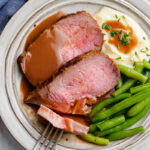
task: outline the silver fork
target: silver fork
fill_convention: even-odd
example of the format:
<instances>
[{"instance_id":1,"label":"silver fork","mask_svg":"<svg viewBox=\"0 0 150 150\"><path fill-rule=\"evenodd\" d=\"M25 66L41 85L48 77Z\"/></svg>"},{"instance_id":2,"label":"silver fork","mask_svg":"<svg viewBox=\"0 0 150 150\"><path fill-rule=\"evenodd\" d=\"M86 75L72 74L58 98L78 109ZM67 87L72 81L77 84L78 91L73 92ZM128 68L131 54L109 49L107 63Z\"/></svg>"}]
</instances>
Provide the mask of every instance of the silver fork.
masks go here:
<instances>
[{"instance_id":1,"label":"silver fork","mask_svg":"<svg viewBox=\"0 0 150 150\"><path fill-rule=\"evenodd\" d=\"M37 142L34 147L33 150L46 150L51 149L49 150L54 150L59 140L63 134L63 130L57 129L53 127L49 122L42 134ZM55 141L54 140L57 135L57 137ZM48 142L47 144L47 140L49 140ZM44 138L44 142L43 140Z\"/></svg>"}]
</instances>

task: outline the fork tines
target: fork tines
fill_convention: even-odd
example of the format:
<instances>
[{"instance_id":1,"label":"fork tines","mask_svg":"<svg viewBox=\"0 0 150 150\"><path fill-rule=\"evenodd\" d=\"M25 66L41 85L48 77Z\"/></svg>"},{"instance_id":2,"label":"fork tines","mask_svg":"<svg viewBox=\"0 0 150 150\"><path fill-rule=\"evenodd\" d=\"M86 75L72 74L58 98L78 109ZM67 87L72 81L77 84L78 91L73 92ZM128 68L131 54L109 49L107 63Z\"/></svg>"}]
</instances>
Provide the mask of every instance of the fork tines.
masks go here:
<instances>
[{"instance_id":1,"label":"fork tines","mask_svg":"<svg viewBox=\"0 0 150 150\"><path fill-rule=\"evenodd\" d=\"M46 127L39 139L35 145L33 149L34 150L46 150L51 149L49 150L54 150L57 144L63 133L63 131L59 129L54 128L50 123L49 123Z\"/></svg>"}]
</instances>

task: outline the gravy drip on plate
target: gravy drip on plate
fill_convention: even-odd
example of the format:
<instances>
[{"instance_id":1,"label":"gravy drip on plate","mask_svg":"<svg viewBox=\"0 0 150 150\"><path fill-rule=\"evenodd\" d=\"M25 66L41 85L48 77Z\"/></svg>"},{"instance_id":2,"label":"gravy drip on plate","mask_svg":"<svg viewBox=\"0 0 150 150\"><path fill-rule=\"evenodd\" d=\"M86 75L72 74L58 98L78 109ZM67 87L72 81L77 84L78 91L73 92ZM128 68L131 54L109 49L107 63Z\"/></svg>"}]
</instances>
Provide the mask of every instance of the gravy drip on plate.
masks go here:
<instances>
[{"instance_id":1,"label":"gravy drip on plate","mask_svg":"<svg viewBox=\"0 0 150 150\"><path fill-rule=\"evenodd\" d=\"M133 31L132 27L123 25L122 23L116 20L117 21L107 21L106 24L111 26L111 30L109 31L117 31L117 34L116 34L108 40L109 43L114 45L114 46L118 47L118 50L123 53L130 53L136 46L138 42L138 40L136 36ZM130 43L126 45L124 44L123 43L120 39L119 41L119 35L122 39L124 34L125 33L130 33L129 36L129 41ZM106 31L108 32L107 28ZM122 32L119 31L123 30L122 31Z\"/></svg>"}]
</instances>

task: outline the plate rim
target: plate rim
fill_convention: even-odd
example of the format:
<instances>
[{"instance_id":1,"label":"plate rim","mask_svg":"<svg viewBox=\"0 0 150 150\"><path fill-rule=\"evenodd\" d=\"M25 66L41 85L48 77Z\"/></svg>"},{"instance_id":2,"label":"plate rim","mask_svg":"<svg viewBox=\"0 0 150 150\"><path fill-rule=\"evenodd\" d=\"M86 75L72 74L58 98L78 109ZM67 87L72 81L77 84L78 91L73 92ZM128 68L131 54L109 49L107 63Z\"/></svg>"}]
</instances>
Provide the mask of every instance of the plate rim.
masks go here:
<instances>
[{"instance_id":1,"label":"plate rim","mask_svg":"<svg viewBox=\"0 0 150 150\"><path fill-rule=\"evenodd\" d=\"M33 3L35 3L33 2L37 0L30 0L26 2L27 3L23 5L19 11L17 11L17 12L9 21L2 32L0 36L0 44L2 40L3 42L3 38L5 37L4 35L6 34L7 30L9 30L10 25L14 23L13 22L18 15L26 9ZM18 137L14 134L13 133L11 127L10 129L10 125L8 125L7 120L5 117L7 116L2 111L1 107L3 106L0 106L0 115L2 120L12 136L16 139L18 143L19 143L25 148L27 148L20 139L21 138L16 138ZM149 26L150 24L150 20L145 14L135 7L130 3L124 0L113 0L115 1L125 3L127 5L131 5L134 9L142 14L144 18L148 20L145 22L149 22ZM39 1L40 6L43 6L40 3L45 4L48 0L42 0L40 1ZM1 85L0 87L0 91L4 91L1 89L2 87ZM36 4L35 6L32 6L36 8L34 9L37 10ZM55 0L50 0L52 2L57 1ZM2 64L1 62L0 67L2 67L3 63ZM13 37L10 37L10 39L13 39ZM2 47L3 50L3 48L1 45L0 48ZM0 72L2 72L1 69ZM0 77L1 79L3 78L1 77ZM0 58L2 57L1 55ZM2 82L1 80L0 83ZM33 11L32 12L33 14Z\"/></svg>"}]
</instances>

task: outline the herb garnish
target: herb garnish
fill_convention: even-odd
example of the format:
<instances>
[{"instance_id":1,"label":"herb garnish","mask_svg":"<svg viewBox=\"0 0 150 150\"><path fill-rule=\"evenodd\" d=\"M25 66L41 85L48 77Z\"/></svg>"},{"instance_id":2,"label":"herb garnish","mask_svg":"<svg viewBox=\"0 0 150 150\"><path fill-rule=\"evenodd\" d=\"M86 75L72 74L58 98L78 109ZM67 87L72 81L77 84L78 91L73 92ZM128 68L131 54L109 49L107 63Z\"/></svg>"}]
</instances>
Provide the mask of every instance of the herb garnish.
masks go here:
<instances>
[{"instance_id":1,"label":"herb garnish","mask_svg":"<svg viewBox=\"0 0 150 150\"><path fill-rule=\"evenodd\" d=\"M140 52L145 53L146 53L146 50L145 52L142 48L140 51Z\"/></svg>"},{"instance_id":2,"label":"herb garnish","mask_svg":"<svg viewBox=\"0 0 150 150\"><path fill-rule=\"evenodd\" d=\"M148 56L150 56L150 54L145 54Z\"/></svg>"},{"instance_id":3,"label":"herb garnish","mask_svg":"<svg viewBox=\"0 0 150 150\"><path fill-rule=\"evenodd\" d=\"M146 50L149 50L148 47L145 47Z\"/></svg>"},{"instance_id":4,"label":"herb garnish","mask_svg":"<svg viewBox=\"0 0 150 150\"><path fill-rule=\"evenodd\" d=\"M135 53L136 57L138 54L136 50Z\"/></svg>"},{"instance_id":5,"label":"herb garnish","mask_svg":"<svg viewBox=\"0 0 150 150\"><path fill-rule=\"evenodd\" d=\"M124 33L124 35L122 39L122 43L123 45L127 45L130 44L129 38L130 32L127 34L128 33Z\"/></svg>"},{"instance_id":6,"label":"herb garnish","mask_svg":"<svg viewBox=\"0 0 150 150\"><path fill-rule=\"evenodd\" d=\"M124 37L128 37L130 35L130 31L127 35L127 33L124 33Z\"/></svg>"},{"instance_id":7,"label":"herb garnish","mask_svg":"<svg viewBox=\"0 0 150 150\"><path fill-rule=\"evenodd\" d=\"M123 38L122 40L122 44L125 45L131 44L130 43L130 42L128 38Z\"/></svg>"},{"instance_id":8,"label":"herb garnish","mask_svg":"<svg viewBox=\"0 0 150 150\"><path fill-rule=\"evenodd\" d=\"M117 43L117 48L120 49L119 43L118 45Z\"/></svg>"},{"instance_id":9,"label":"herb garnish","mask_svg":"<svg viewBox=\"0 0 150 150\"><path fill-rule=\"evenodd\" d=\"M127 17L123 16L121 17L124 19Z\"/></svg>"},{"instance_id":10,"label":"herb garnish","mask_svg":"<svg viewBox=\"0 0 150 150\"><path fill-rule=\"evenodd\" d=\"M116 33L117 35L117 31L113 30L110 32L110 33L113 38Z\"/></svg>"},{"instance_id":11,"label":"herb garnish","mask_svg":"<svg viewBox=\"0 0 150 150\"><path fill-rule=\"evenodd\" d=\"M120 34L122 34L123 30L120 30Z\"/></svg>"},{"instance_id":12,"label":"herb garnish","mask_svg":"<svg viewBox=\"0 0 150 150\"><path fill-rule=\"evenodd\" d=\"M146 37L143 37L143 40L146 40Z\"/></svg>"},{"instance_id":13,"label":"herb garnish","mask_svg":"<svg viewBox=\"0 0 150 150\"><path fill-rule=\"evenodd\" d=\"M122 59L121 58L121 57L117 57L116 60Z\"/></svg>"},{"instance_id":14,"label":"herb garnish","mask_svg":"<svg viewBox=\"0 0 150 150\"><path fill-rule=\"evenodd\" d=\"M118 19L118 15L116 13L115 15L116 19Z\"/></svg>"},{"instance_id":15,"label":"herb garnish","mask_svg":"<svg viewBox=\"0 0 150 150\"><path fill-rule=\"evenodd\" d=\"M112 27L111 26L106 24L107 23L103 23L102 25L102 29L106 29L110 30Z\"/></svg>"},{"instance_id":16,"label":"herb garnish","mask_svg":"<svg viewBox=\"0 0 150 150\"><path fill-rule=\"evenodd\" d=\"M117 14L115 14L115 17L119 23L120 19Z\"/></svg>"},{"instance_id":17,"label":"herb garnish","mask_svg":"<svg viewBox=\"0 0 150 150\"><path fill-rule=\"evenodd\" d=\"M121 42L122 40L121 36L118 36L118 38Z\"/></svg>"},{"instance_id":18,"label":"herb garnish","mask_svg":"<svg viewBox=\"0 0 150 150\"><path fill-rule=\"evenodd\" d=\"M103 40L103 43L107 41L105 40Z\"/></svg>"}]
</instances>

